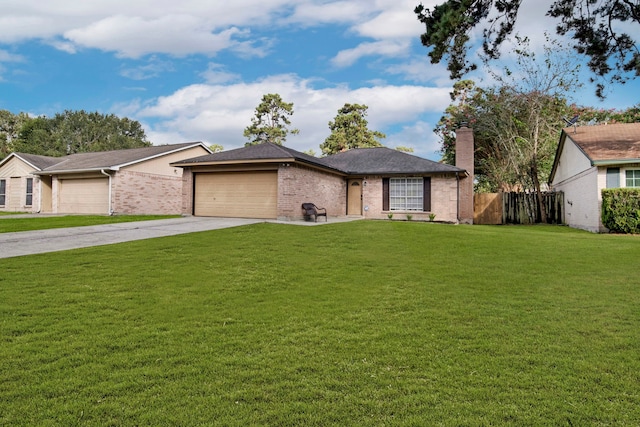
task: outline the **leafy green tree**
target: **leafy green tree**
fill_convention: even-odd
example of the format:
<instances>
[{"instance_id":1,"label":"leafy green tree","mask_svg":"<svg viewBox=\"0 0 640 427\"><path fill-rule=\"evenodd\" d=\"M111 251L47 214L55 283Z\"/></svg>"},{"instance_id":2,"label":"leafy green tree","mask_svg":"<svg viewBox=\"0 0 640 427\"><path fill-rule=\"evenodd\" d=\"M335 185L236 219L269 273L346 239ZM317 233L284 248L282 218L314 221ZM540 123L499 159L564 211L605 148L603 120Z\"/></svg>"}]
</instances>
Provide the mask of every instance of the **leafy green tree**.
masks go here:
<instances>
[{"instance_id":1,"label":"leafy green tree","mask_svg":"<svg viewBox=\"0 0 640 427\"><path fill-rule=\"evenodd\" d=\"M54 156L60 156L77 153L115 150L150 146L151 144L147 139L141 124L137 121L126 118L121 118L111 114L102 114L97 112L73 111L68 110L62 113L58 113L52 118L42 117L29 118L24 122L15 146L16 150L30 153Z\"/></svg>"},{"instance_id":2,"label":"leafy green tree","mask_svg":"<svg viewBox=\"0 0 640 427\"><path fill-rule=\"evenodd\" d=\"M285 142L288 134L298 134L300 130L287 128L291 125L289 117L293 114L293 103L288 103L284 102L279 94L265 94L262 98L261 102L255 110L255 115L251 120L252 124L244 129L244 136L250 140L245 144L246 146L259 144L269 142L281 145Z\"/></svg>"},{"instance_id":3,"label":"leafy green tree","mask_svg":"<svg viewBox=\"0 0 640 427\"><path fill-rule=\"evenodd\" d=\"M637 0L556 0L547 12L548 16L560 19L555 31L560 35L570 34L574 41L574 49L580 54L588 57L588 65L595 77L591 80L608 79L610 83L623 83L629 79L640 76L640 50L632 35L637 36L640 22L640 5ZM451 78L456 80L478 67L468 56L471 45L470 32L477 27L483 27L482 60L489 61L499 58L501 45L512 34L522 0L448 0L430 9L421 4L414 9L418 19L425 25L426 31L421 37L422 44L432 50L428 53L432 63L439 63L446 57ZM604 97L604 83L597 83L596 95ZM620 31L626 27L631 32Z\"/></svg>"},{"instance_id":4,"label":"leafy green tree","mask_svg":"<svg viewBox=\"0 0 640 427\"><path fill-rule=\"evenodd\" d=\"M414 152L414 148L410 147L402 146L397 146L395 149L398 151L409 153L413 153Z\"/></svg>"},{"instance_id":5,"label":"leafy green tree","mask_svg":"<svg viewBox=\"0 0 640 427\"><path fill-rule=\"evenodd\" d=\"M43 116L30 118L25 121L20 130L16 141L14 145L15 151L20 152L57 157L62 156L66 154L65 148L59 144L52 136L53 121Z\"/></svg>"},{"instance_id":6,"label":"leafy green tree","mask_svg":"<svg viewBox=\"0 0 640 427\"><path fill-rule=\"evenodd\" d=\"M537 208L541 213L541 220L546 223L546 214L542 200L541 183L547 182L563 118L571 109L562 94L573 91L578 84L574 74L580 70L553 40L544 47L544 57L540 60L529 48L529 39L516 37L518 42L516 68L501 71L490 71L500 86L488 88L477 88L470 80L456 83L452 97L456 102L448 108L446 114L438 124L436 130L445 140L446 158L450 161L454 155L455 129L461 121L471 124L476 142L475 157L476 174L479 186L489 191L508 190L534 191L537 196Z\"/></svg>"},{"instance_id":7,"label":"leafy green tree","mask_svg":"<svg viewBox=\"0 0 640 427\"><path fill-rule=\"evenodd\" d=\"M334 121L329 121L329 126L331 133L320 146L323 155L328 155L355 148L372 147L379 147L383 145L378 140L387 137L383 132L369 130L366 118L368 107L365 105L346 103L343 107L339 109Z\"/></svg>"},{"instance_id":8,"label":"leafy green tree","mask_svg":"<svg viewBox=\"0 0 640 427\"><path fill-rule=\"evenodd\" d=\"M0 161L15 150L15 144L18 139L20 130L23 124L29 117L24 113L20 113L16 115L7 110L0 110Z\"/></svg>"},{"instance_id":9,"label":"leafy green tree","mask_svg":"<svg viewBox=\"0 0 640 427\"><path fill-rule=\"evenodd\" d=\"M224 148L222 145L218 144L213 144L209 146L209 149L214 153L220 152L224 150Z\"/></svg>"},{"instance_id":10,"label":"leafy green tree","mask_svg":"<svg viewBox=\"0 0 640 427\"><path fill-rule=\"evenodd\" d=\"M570 115L572 117L577 116L578 118L577 125L590 125L616 123L635 123L640 122L640 103L635 106L630 107L624 110L593 108L594 107L572 105Z\"/></svg>"}]
</instances>

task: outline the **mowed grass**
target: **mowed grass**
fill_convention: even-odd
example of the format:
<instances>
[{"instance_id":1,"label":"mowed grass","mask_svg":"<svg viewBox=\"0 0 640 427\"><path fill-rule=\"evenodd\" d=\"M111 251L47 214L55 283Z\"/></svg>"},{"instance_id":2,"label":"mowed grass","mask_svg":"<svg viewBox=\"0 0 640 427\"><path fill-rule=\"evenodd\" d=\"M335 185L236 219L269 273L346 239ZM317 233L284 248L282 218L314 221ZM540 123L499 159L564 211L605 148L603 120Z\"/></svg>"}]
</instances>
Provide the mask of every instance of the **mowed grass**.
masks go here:
<instances>
[{"instance_id":1,"label":"mowed grass","mask_svg":"<svg viewBox=\"0 0 640 427\"><path fill-rule=\"evenodd\" d=\"M0 425L81 426L169 425L276 426L333 426L640 425L640 278L638 274L639 236L596 235L560 227L509 227L459 226L410 222L360 221L316 227L263 224L72 251L0 260Z\"/></svg>"},{"instance_id":2,"label":"mowed grass","mask_svg":"<svg viewBox=\"0 0 640 427\"><path fill-rule=\"evenodd\" d=\"M52 216L43 215L42 217L26 217L22 218L16 217L0 219L0 233L41 230L47 229L97 225L137 221L141 221L172 218L180 217L177 215L115 215L111 216L103 215L74 215Z\"/></svg>"}]
</instances>

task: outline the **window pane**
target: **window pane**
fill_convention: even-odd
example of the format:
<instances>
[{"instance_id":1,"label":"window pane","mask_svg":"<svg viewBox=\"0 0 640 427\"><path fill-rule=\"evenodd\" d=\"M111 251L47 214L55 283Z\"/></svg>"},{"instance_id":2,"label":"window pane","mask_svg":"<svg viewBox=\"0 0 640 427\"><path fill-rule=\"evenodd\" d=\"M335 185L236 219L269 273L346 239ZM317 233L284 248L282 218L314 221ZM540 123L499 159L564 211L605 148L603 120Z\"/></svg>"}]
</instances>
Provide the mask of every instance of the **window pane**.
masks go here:
<instances>
[{"instance_id":1,"label":"window pane","mask_svg":"<svg viewBox=\"0 0 640 427\"><path fill-rule=\"evenodd\" d=\"M607 171L606 180L606 184L607 188L619 188L620 186L620 169L618 168L608 168Z\"/></svg>"},{"instance_id":2,"label":"window pane","mask_svg":"<svg viewBox=\"0 0 640 427\"><path fill-rule=\"evenodd\" d=\"M423 178L391 178L389 184L389 210L412 210L423 211Z\"/></svg>"},{"instance_id":3,"label":"window pane","mask_svg":"<svg viewBox=\"0 0 640 427\"><path fill-rule=\"evenodd\" d=\"M4 180L0 180L0 205L5 205L6 195L6 180L2 179Z\"/></svg>"},{"instance_id":4,"label":"window pane","mask_svg":"<svg viewBox=\"0 0 640 427\"><path fill-rule=\"evenodd\" d=\"M32 205L32 201L33 183L33 178L27 178L26 183L26 198L25 205L29 206Z\"/></svg>"},{"instance_id":5,"label":"window pane","mask_svg":"<svg viewBox=\"0 0 640 427\"><path fill-rule=\"evenodd\" d=\"M626 173L626 187L640 187L640 170L627 170Z\"/></svg>"}]
</instances>

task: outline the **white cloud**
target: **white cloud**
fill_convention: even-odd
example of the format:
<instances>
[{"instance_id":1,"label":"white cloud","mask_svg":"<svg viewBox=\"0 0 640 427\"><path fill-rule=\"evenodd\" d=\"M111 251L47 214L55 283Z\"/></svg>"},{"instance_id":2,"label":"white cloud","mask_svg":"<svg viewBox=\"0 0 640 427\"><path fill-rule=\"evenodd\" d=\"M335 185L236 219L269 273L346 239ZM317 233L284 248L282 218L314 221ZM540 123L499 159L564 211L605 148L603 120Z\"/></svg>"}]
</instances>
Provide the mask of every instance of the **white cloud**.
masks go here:
<instances>
[{"instance_id":1,"label":"white cloud","mask_svg":"<svg viewBox=\"0 0 640 427\"><path fill-rule=\"evenodd\" d=\"M246 54L250 51L251 44L245 41L241 43L233 38L248 34L244 28L251 26L269 26L285 10L295 3L290 0L245 0L223 1L183 0L179 2L164 0L95 0L89 1L49 0L20 0L2 4L0 22L0 43L13 43L36 39L43 40L55 47L70 53L74 51L72 45L116 52L125 57L137 57L149 53L165 53L181 56L197 53L212 55L223 49L236 47Z\"/></svg>"},{"instance_id":2,"label":"white cloud","mask_svg":"<svg viewBox=\"0 0 640 427\"><path fill-rule=\"evenodd\" d=\"M148 60L146 64L133 66L126 66L121 69L120 74L124 77L134 80L144 80L157 77L163 73L174 71L174 65L169 61L160 60L156 57L153 57Z\"/></svg>"},{"instance_id":3,"label":"white cloud","mask_svg":"<svg viewBox=\"0 0 640 427\"><path fill-rule=\"evenodd\" d=\"M0 82L5 81L4 75L6 71L6 67L2 63L17 63L24 62L25 58L21 55L14 54L9 52L5 50L0 50Z\"/></svg>"},{"instance_id":4,"label":"white cloud","mask_svg":"<svg viewBox=\"0 0 640 427\"><path fill-rule=\"evenodd\" d=\"M378 130L395 136L388 141L396 145L410 145L422 151L426 143L432 144L429 134L433 131L419 128L409 131L413 123L421 121L421 117L442 111L449 103L449 89L418 86L392 86L351 89L345 86L317 89L313 87L313 82L290 75L279 75L253 82L228 85L200 84L188 86L170 95L158 98L145 106L138 101L129 111L138 109L132 115L142 122L148 123L150 139L157 144L161 141L176 142L200 140L208 144L216 143L224 146L226 150L243 146L246 140L243 136L243 129L248 126L263 93L279 93L285 101L294 103L294 113L291 119L293 127L300 129L300 135L289 135L286 145L301 151L312 149L319 153L319 146L329 134L328 122L336 116L338 109L346 103L366 104L369 108L367 117L370 129ZM406 128L401 130L396 129L396 123L405 123ZM415 136L423 129L428 135ZM430 145L425 152L434 152Z\"/></svg>"},{"instance_id":5,"label":"white cloud","mask_svg":"<svg viewBox=\"0 0 640 427\"><path fill-rule=\"evenodd\" d=\"M315 3L307 1L297 5L292 14L286 21L311 26L326 24L345 23L354 22L371 12L371 7L366 2L362 2L345 0L346 1L339 1Z\"/></svg>"},{"instance_id":6,"label":"white cloud","mask_svg":"<svg viewBox=\"0 0 640 427\"><path fill-rule=\"evenodd\" d=\"M408 39L415 38L424 31L424 27L418 20L416 15L413 10L419 4L412 0L388 2L379 6L380 13L371 19L358 24L354 28L359 35L376 39L404 38Z\"/></svg>"},{"instance_id":7,"label":"white cloud","mask_svg":"<svg viewBox=\"0 0 640 427\"><path fill-rule=\"evenodd\" d=\"M401 62L391 65L386 68L387 73L395 75L402 75L406 80L421 83L430 83L434 84L438 87L444 87L452 85L446 65L447 64L431 64L425 50L421 56L409 60L405 62Z\"/></svg>"},{"instance_id":8,"label":"white cloud","mask_svg":"<svg viewBox=\"0 0 640 427\"><path fill-rule=\"evenodd\" d=\"M423 121L416 122L402 127L400 131L387 135L387 138L382 142L387 146L391 148L396 148L399 146L409 147L414 149L413 154L424 158L428 158L434 160L438 160L442 157L438 151L442 148L439 139L433 132L434 124Z\"/></svg>"},{"instance_id":9,"label":"white cloud","mask_svg":"<svg viewBox=\"0 0 640 427\"><path fill-rule=\"evenodd\" d=\"M332 59L332 63L336 66L340 67L344 67L352 65L361 58L367 56L375 56L396 57L408 54L410 46L409 40L401 40L397 41L387 40L384 41L368 42L362 43L356 47L351 49L342 50Z\"/></svg>"},{"instance_id":10,"label":"white cloud","mask_svg":"<svg viewBox=\"0 0 640 427\"><path fill-rule=\"evenodd\" d=\"M208 84L221 84L237 80L241 77L237 74L228 72L223 64L209 63L206 71L199 74Z\"/></svg>"},{"instance_id":11,"label":"white cloud","mask_svg":"<svg viewBox=\"0 0 640 427\"><path fill-rule=\"evenodd\" d=\"M8 52L8 51L0 49L0 63L5 62L24 62L25 58L21 55L16 54Z\"/></svg>"},{"instance_id":12,"label":"white cloud","mask_svg":"<svg viewBox=\"0 0 640 427\"><path fill-rule=\"evenodd\" d=\"M213 34L199 18L187 15L176 15L166 16L156 19L147 19L119 15L106 18L81 29L70 30L65 33L65 37L80 46L98 48L107 51L117 51L120 56L136 58L146 54L157 52L160 46L163 52L178 56L195 53L202 53L212 55L234 44L233 36L242 35L242 31L234 27Z\"/></svg>"}]
</instances>

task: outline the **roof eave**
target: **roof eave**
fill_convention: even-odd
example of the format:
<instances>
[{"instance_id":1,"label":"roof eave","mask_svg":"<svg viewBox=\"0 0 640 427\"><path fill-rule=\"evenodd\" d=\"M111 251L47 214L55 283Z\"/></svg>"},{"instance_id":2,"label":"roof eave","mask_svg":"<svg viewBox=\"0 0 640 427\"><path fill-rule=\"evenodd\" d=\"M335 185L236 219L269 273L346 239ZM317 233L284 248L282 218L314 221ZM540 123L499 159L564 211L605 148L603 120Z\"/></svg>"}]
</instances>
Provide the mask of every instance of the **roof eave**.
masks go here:
<instances>
[{"instance_id":1,"label":"roof eave","mask_svg":"<svg viewBox=\"0 0 640 427\"><path fill-rule=\"evenodd\" d=\"M591 162L593 166L607 166L620 165L635 164L640 163L640 158L634 158L632 159L621 159L599 160L594 160Z\"/></svg>"},{"instance_id":2,"label":"roof eave","mask_svg":"<svg viewBox=\"0 0 640 427\"><path fill-rule=\"evenodd\" d=\"M213 161L191 162L183 162L183 161L171 163L171 166L183 168L188 167L211 166L223 166L245 164L259 164L282 163L294 163L303 164L312 167L333 172L342 175L347 175L345 171L318 163L303 159L292 157L283 157L281 158L255 159L243 159L231 160Z\"/></svg>"},{"instance_id":3,"label":"roof eave","mask_svg":"<svg viewBox=\"0 0 640 427\"><path fill-rule=\"evenodd\" d=\"M206 166L220 166L227 165L248 164L271 163L293 162L296 160L292 158L281 158L259 159L245 159L229 160L213 161L191 162L187 162L181 161L169 164L176 167L183 167Z\"/></svg>"},{"instance_id":4,"label":"roof eave","mask_svg":"<svg viewBox=\"0 0 640 427\"><path fill-rule=\"evenodd\" d=\"M89 173L105 171L110 171L115 172L120 169L117 167L100 167L98 168L79 169L61 170L47 170L35 171L31 173L34 175L65 175L83 173Z\"/></svg>"},{"instance_id":5,"label":"roof eave","mask_svg":"<svg viewBox=\"0 0 640 427\"><path fill-rule=\"evenodd\" d=\"M462 168L457 170L439 171L363 171L347 171L346 174L351 175L368 175L391 176L409 176L414 175L418 176L425 175L431 175L454 174L464 174L465 176L469 176L468 172Z\"/></svg>"},{"instance_id":6,"label":"roof eave","mask_svg":"<svg viewBox=\"0 0 640 427\"><path fill-rule=\"evenodd\" d=\"M125 167L136 164L146 161L161 157L172 154L189 149L199 146L203 147L206 150L211 153L212 152L203 142L194 143L189 145L169 151L138 159L124 163L113 166L115 168L120 168Z\"/></svg>"}]
</instances>

